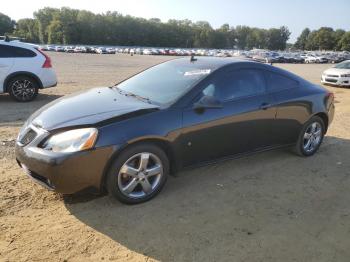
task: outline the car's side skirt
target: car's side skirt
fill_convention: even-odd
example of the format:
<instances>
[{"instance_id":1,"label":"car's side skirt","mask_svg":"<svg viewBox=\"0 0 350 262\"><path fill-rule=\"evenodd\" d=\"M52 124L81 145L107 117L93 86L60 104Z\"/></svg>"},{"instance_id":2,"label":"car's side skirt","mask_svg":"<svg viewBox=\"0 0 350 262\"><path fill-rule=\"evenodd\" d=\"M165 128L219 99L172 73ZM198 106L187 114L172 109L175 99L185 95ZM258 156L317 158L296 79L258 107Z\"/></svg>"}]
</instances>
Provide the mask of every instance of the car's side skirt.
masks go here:
<instances>
[{"instance_id":1,"label":"car's side skirt","mask_svg":"<svg viewBox=\"0 0 350 262\"><path fill-rule=\"evenodd\" d=\"M181 168L180 170L186 170L201 167L210 165L222 162L229 160L239 159L240 158L252 155L263 152L280 149L287 148L294 146L295 146L295 142L291 144L282 145L263 147L264 148L255 149L255 150L237 154L227 156L207 161L202 162L187 166Z\"/></svg>"}]
</instances>

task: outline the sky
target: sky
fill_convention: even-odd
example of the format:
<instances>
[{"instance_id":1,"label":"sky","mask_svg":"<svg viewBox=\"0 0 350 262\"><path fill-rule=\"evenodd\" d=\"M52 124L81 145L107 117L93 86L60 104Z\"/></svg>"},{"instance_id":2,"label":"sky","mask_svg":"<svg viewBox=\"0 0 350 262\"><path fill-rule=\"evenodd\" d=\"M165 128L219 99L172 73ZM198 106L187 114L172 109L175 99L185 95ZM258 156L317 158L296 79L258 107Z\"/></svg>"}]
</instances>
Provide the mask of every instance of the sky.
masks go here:
<instances>
[{"instance_id":1,"label":"sky","mask_svg":"<svg viewBox=\"0 0 350 262\"><path fill-rule=\"evenodd\" d=\"M287 26L292 33L289 42L294 43L304 27L308 27L312 30L325 26L333 27L335 29L339 28L350 31L350 0L230 0L175 0L171 1L159 0L100 0L96 1L92 0L9 0L2 0L0 11L5 14L16 20L23 18L29 18L33 17L33 12L44 7L66 7L89 10L95 13L102 13L108 11L117 11L125 15L129 15L146 18L159 18L164 22L170 19L189 19L193 21L207 21L215 28L219 27L226 22L232 26L243 25L254 27L264 28L279 27L283 25Z\"/></svg>"}]
</instances>

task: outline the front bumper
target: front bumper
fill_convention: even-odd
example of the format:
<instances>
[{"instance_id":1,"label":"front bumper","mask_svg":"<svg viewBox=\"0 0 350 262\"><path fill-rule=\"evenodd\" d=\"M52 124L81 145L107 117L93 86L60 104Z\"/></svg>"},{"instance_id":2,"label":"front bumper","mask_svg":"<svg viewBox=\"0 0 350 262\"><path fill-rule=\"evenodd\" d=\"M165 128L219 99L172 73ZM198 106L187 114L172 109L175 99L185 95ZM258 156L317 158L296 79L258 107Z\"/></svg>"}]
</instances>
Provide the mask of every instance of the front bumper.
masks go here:
<instances>
[{"instance_id":1,"label":"front bumper","mask_svg":"<svg viewBox=\"0 0 350 262\"><path fill-rule=\"evenodd\" d=\"M350 77L338 77L332 76L322 75L321 79L321 83L326 84L338 86L350 86Z\"/></svg>"},{"instance_id":2,"label":"front bumper","mask_svg":"<svg viewBox=\"0 0 350 262\"><path fill-rule=\"evenodd\" d=\"M17 162L32 179L46 188L65 194L70 194L75 193L84 189L93 187L100 191L102 183L103 175L108 162L116 149L113 147L102 147L91 150L67 154L65 153L57 153L45 150L38 147L34 144L30 143L26 146L22 146L21 143L16 143L15 152Z\"/></svg>"}]
</instances>

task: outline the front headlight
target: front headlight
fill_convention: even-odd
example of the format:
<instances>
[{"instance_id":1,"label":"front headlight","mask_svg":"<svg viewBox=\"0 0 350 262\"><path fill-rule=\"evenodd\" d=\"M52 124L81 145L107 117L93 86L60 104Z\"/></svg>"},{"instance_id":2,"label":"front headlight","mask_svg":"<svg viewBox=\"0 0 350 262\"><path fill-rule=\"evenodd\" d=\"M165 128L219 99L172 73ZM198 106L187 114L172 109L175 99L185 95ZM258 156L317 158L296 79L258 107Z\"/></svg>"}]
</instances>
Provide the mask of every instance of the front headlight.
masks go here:
<instances>
[{"instance_id":1,"label":"front headlight","mask_svg":"<svg viewBox=\"0 0 350 262\"><path fill-rule=\"evenodd\" d=\"M341 77L350 77L350 74L342 74Z\"/></svg>"},{"instance_id":2,"label":"front headlight","mask_svg":"<svg viewBox=\"0 0 350 262\"><path fill-rule=\"evenodd\" d=\"M84 128L78 129L62 132L52 136L43 144L42 148L48 150L55 152L75 152L90 149L94 146L97 138L98 130L95 128Z\"/></svg>"}]
</instances>

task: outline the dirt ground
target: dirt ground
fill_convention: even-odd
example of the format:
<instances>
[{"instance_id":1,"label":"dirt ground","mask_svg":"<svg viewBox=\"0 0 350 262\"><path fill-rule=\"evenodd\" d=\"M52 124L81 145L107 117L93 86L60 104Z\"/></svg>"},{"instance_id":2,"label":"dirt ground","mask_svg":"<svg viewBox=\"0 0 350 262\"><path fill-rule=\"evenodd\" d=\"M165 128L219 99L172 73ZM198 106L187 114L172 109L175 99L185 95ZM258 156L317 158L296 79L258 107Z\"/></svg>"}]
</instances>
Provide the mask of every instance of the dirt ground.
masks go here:
<instances>
[{"instance_id":1,"label":"dirt ground","mask_svg":"<svg viewBox=\"0 0 350 262\"><path fill-rule=\"evenodd\" d=\"M14 146L17 133L26 118L37 109L57 97L90 87L110 85L147 67L170 58L162 57L115 55L62 54L50 53L59 79L58 87L43 90L35 102L23 104L12 102L8 95L0 95L0 261L245 261L249 262L262 261L286 262L291 261L320 262L327 261L350 261L350 89L329 87L336 95L336 115L322 146L316 155L307 159L298 157L286 150L257 154L246 158L228 161L214 165L180 172L177 177L171 177L161 194L153 200L142 205L132 206L123 205L107 196L82 195L66 197L47 191L34 183L23 174L14 159ZM292 65L278 65L318 84L322 71L331 65Z\"/></svg>"}]
</instances>

